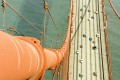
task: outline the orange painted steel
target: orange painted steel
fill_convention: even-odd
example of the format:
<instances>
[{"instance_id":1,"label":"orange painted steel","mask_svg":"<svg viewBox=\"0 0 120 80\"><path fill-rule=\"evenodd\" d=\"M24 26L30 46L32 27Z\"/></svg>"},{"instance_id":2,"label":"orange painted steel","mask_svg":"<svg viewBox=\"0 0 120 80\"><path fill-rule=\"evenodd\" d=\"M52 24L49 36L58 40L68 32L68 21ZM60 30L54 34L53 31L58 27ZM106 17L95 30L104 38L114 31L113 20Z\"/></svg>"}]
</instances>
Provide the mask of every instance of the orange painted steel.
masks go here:
<instances>
[{"instance_id":1,"label":"orange painted steel","mask_svg":"<svg viewBox=\"0 0 120 80\"><path fill-rule=\"evenodd\" d=\"M35 74L36 74L38 70L39 71L41 72L43 67L45 67L44 62L45 64L44 55L42 51L42 47L39 47L39 48L37 51L37 45L33 44L35 45L33 46L32 41L30 41L26 36L25 40L27 40L25 41L20 39L16 37L14 37L1 31L0 32L0 80L24 80L29 78ZM27 41L28 40L28 42L25 42ZM35 46L36 46L35 48L34 46Z\"/></svg>"},{"instance_id":2,"label":"orange painted steel","mask_svg":"<svg viewBox=\"0 0 120 80\"><path fill-rule=\"evenodd\" d=\"M0 32L0 80L24 80L32 78L30 79L38 80L44 73L46 69L53 69L62 61L69 46L70 37L70 33L71 19L69 19L68 26L68 30L65 41L64 42L63 46L59 49L58 50L52 49L46 49L40 46L39 44L40 44L39 40L38 40L34 38L22 36L15 36L17 37L8 34L1 31ZM69 18L72 16L70 14Z\"/></svg>"},{"instance_id":3,"label":"orange painted steel","mask_svg":"<svg viewBox=\"0 0 120 80\"><path fill-rule=\"evenodd\" d=\"M107 27L107 15L105 11L105 9L104 0L102 0L102 6L103 18L104 26L105 38L106 52L107 60L108 64L107 62L108 66L108 70L109 76L109 80L112 80L112 73L111 68L110 55L108 42L108 38Z\"/></svg>"},{"instance_id":4,"label":"orange painted steel","mask_svg":"<svg viewBox=\"0 0 120 80\"><path fill-rule=\"evenodd\" d=\"M54 69L64 58L65 54L66 54L69 47L70 37L70 30L72 19L72 4L71 2L70 13L68 19L68 28L65 41L64 41L63 45L60 49L54 50L56 49L46 49L41 46L40 45L40 41L34 38L23 36L13 36L6 33L2 31L0 31L0 80L29 80L39 80L40 77L44 75L46 69Z\"/></svg>"},{"instance_id":5,"label":"orange painted steel","mask_svg":"<svg viewBox=\"0 0 120 80\"><path fill-rule=\"evenodd\" d=\"M18 36L20 37L15 37L1 31L0 32L0 80L23 80L28 79L35 75L35 74L39 74L38 78L39 77L45 72L45 70L50 68L53 69L62 61L69 45L70 33L70 28L68 28L68 30L66 38L64 43L62 47L63 48L57 49L59 50L51 49L45 49L43 48L39 45L40 43L37 39L28 37Z\"/></svg>"},{"instance_id":6,"label":"orange painted steel","mask_svg":"<svg viewBox=\"0 0 120 80\"><path fill-rule=\"evenodd\" d=\"M56 50L52 49L45 49L43 48L39 45L40 43L37 39L28 37L18 36L20 37L15 37L1 31L0 32L0 80L23 80L28 79L32 77L36 74L39 74L38 78L39 77L44 73L46 69L53 69L62 61L67 50L69 44L70 34L70 29L68 29L67 35L64 43L61 49Z\"/></svg>"}]
</instances>

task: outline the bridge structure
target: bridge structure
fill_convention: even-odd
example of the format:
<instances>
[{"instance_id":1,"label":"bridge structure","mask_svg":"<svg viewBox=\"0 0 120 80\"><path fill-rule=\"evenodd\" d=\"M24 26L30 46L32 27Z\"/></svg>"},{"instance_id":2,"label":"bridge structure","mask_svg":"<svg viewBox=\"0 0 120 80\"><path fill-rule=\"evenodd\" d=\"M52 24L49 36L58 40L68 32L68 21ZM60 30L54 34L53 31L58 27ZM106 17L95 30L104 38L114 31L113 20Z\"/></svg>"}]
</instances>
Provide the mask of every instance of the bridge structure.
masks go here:
<instances>
[{"instance_id":1,"label":"bridge structure","mask_svg":"<svg viewBox=\"0 0 120 80\"><path fill-rule=\"evenodd\" d=\"M23 79L36 80L40 79L43 80L44 78L44 74L47 69L55 70L58 66L63 61L64 57L68 52L69 54L69 42L70 44L69 69L67 78L63 78L63 80L112 80L110 70L110 61L108 53L107 40L106 25L106 15L104 9L103 0L71 0L70 12L68 18L68 27L66 37L61 48L57 49L49 48L44 48L44 40L41 46L39 40L35 39L35 38L23 36L23 35L18 37L12 36L5 33L4 32L4 27L0 33L1 40L0 44L2 45L0 48L1 53L0 56L1 61L5 61L0 63L2 66L1 71L0 75L1 73L0 79L3 80L8 79L12 80L14 79L25 80ZM37 30L41 32L25 18L21 15L9 5L9 4L2 0L4 4L3 6L2 4L3 10L4 13L5 4L9 7L25 20L32 26ZM49 9L47 3L44 1L44 7L50 14ZM65 73L68 71L64 69L68 65L64 65L63 72L66 77ZM43 34L43 40L44 38L46 33L41 33ZM6 43L10 46L5 47ZM8 63L9 67L5 64ZM45 32L45 25L44 27L44 32ZM8 53L12 53L9 56ZM8 58L5 57L10 57Z\"/></svg>"},{"instance_id":2,"label":"bridge structure","mask_svg":"<svg viewBox=\"0 0 120 80\"><path fill-rule=\"evenodd\" d=\"M72 27L73 31L71 35L71 42L69 64L69 80L110 80L108 68L108 64L106 48L105 35L105 27L103 18L104 18L102 7L103 7L102 2L104 0L73 0L73 10Z\"/></svg>"}]
</instances>

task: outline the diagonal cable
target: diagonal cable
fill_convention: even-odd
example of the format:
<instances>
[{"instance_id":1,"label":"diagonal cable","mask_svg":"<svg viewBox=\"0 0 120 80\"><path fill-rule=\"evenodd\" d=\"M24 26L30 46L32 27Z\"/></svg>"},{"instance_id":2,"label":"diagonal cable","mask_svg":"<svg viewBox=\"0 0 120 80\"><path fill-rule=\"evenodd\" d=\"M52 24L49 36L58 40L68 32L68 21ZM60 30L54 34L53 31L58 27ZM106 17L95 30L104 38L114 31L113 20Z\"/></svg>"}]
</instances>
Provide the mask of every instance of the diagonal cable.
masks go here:
<instances>
[{"instance_id":1,"label":"diagonal cable","mask_svg":"<svg viewBox=\"0 0 120 80\"><path fill-rule=\"evenodd\" d=\"M47 9L50 16L55 27L58 32L58 36L61 36L60 32L57 26L56 25L56 24L50 12L49 8Z\"/></svg>"},{"instance_id":2,"label":"diagonal cable","mask_svg":"<svg viewBox=\"0 0 120 80\"><path fill-rule=\"evenodd\" d=\"M27 19L17 11L13 8L12 9L12 5L11 7L8 3L5 4L11 9L18 15L22 18L27 22L39 32L41 32L38 34L43 34L43 32L41 31L34 25ZM46 35L44 36L46 37L54 42L63 42L65 40L57 41L59 40L55 40L50 37ZM45 1L46 0L44 0L44 1Z\"/></svg>"}]
</instances>

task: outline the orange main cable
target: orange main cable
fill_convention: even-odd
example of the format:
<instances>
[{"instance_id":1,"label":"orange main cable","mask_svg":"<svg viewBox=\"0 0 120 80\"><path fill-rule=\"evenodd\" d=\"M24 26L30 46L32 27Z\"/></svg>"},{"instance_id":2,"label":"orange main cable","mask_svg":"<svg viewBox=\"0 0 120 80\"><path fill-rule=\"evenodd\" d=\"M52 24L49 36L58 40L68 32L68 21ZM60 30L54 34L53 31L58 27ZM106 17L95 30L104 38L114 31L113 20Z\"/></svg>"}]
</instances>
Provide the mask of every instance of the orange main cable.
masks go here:
<instances>
[{"instance_id":1,"label":"orange main cable","mask_svg":"<svg viewBox=\"0 0 120 80\"><path fill-rule=\"evenodd\" d=\"M32 40L30 45L29 41L30 43L30 40L27 41L29 42L24 41L5 33L1 31L0 34L0 80L24 80L29 78L35 74L36 74L38 70L39 71L41 72L42 71L42 67L44 67L44 55L41 53L43 53L41 47L39 47L39 52L32 44Z\"/></svg>"},{"instance_id":2,"label":"orange main cable","mask_svg":"<svg viewBox=\"0 0 120 80\"><path fill-rule=\"evenodd\" d=\"M39 76L41 76L45 70L50 68L53 69L63 60L65 54L69 44L70 34L70 29L68 29L67 36L62 48L58 50L50 49L45 49L43 48L39 45L40 43L37 39L28 37L18 36L20 37L15 37L1 31L0 32L0 80L23 80L28 79L35 75L35 74L40 73Z\"/></svg>"},{"instance_id":3,"label":"orange main cable","mask_svg":"<svg viewBox=\"0 0 120 80\"><path fill-rule=\"evenodd\" d=\"M69 41L67 41L66 40L70 40L69 39L70 36L67 36L65 41L65 42L62 48L58 50L50 49L46 49L42 48L39 44L40 44L38 40L34 38L19 36L21 37L15 37L1 31L0 32L0 80L23 80L31 78L34 75L38 73L42 73L38 75L41 76L43 74L44 70L49 69L49 68L53 69L62 61L64 56L66 52ZM70 33L68 29L69 35Z\"/></svg>"},{"instance_id":4,"label":"orange main cable","mask_svg":"<svg viewBox=\"0 0 120 80\"><path fill-rule=\"evenodd\" d=\"M29 37L22 36L18 36L16 37L8 34L1 31L0 32L0 80L24 80L29 79L33 77L35 78L38 77L42 76L46 69L53 69L63 60L64 56L67 51L69 45L70 35L70 26L69 26L65 41L62 47L63 48L61 48L57 50L53 49L46 49L42 47L39 45L40 43L37 39Z\"/></svg>"},{"instance_id":5,"label":"orange main cable","mask_svg":"<svg viewBox=\"0 0 120 80\"><path fill-rule=\"evenodd\" d=\"M27 80L25 79L33 80L37 80L44 74L46 69L53 69L63 60L66 53L69 47L70 37L70 29L72 21L72 2L71 3L70 10L70 14L68 18L69 18L68 25L68 29L65 41L64 41L63 45L60 49L54 50L56 49L46 49L40 46L40 41L34 38L22 36L18 36L16 37L8 34L1 31L0 32L0 80Z\"/></svg>"}]
</instances>

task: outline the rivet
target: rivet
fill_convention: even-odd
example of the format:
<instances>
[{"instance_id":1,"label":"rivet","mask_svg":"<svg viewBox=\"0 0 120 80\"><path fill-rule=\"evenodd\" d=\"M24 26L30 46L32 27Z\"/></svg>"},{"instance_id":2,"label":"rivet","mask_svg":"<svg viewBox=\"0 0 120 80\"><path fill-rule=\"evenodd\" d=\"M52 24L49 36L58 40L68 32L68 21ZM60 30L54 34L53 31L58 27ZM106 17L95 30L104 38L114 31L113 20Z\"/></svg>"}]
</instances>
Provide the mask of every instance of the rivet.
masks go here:
<instances>
[{"instance_id":1,"label":"rivet","mask_svg":"<svg viewBox=\"0 0 120 80\"><path fill-rule=\"evenodd\" d=\"M88 18L88 21L90 21L90 18Z\"/></svg>"},{"instance_id":2,"label":"rivet","mask_svg":"<svg viewBox=\"0 0 120 80\"><path fill-rule=\"evenodd\" d=\"M97 42L93 41L94 44Z\"/></svg>"},{"instance_id":3,"label":"rivet","mask_svg":"<svg viewBox=\"0 0 120 80\"><path fill-rule=\"evenodd\" d=\"M92 16L91 19L94 19L94 16Z\"/></svg>"},{"instance_id":4,"label":"rivet","mask_svg":"<svg viewBox=\"0 0 120 80\"><path fill-rule=\"evenodd\" d=\"M80 59L79 62L82 63L83 63L83 59Z\"/></svg>"},{"instance_id":5,"label":"rivet","mask_svg":"<svg viewBox=\"0 0 120 80\"><path fill-rule=\"evenodd\" d=\"M82 7L80 10L81 11L83 11Z\"/></svg>"},{"instance_id":6,"label":"rivet","mask_svg":"<svg viewBox=\"0 0 120 80\"><path fill-rule=\"evenodd\" d=\"M98 48L95 46L93 46L92 49L95 50Z\"/></svg>"},{"instance_id":7,"label":"rivet","mask_svg":"<svg viewBox=\"0 0 120 80\"><path fill-rule=\"evenodd\" d=\"M92 38L89 38L90 41L92 41Z\"/></svg>"},{"instance_id":8,"label":"rivet","mask_svg":"<svg viewBox=\"0 0 120 80\"><path fill-rule=\"evenodd\" d=\"M81 74L80 72L79 77L81 77L82 79L83 76L82 72Z\"/></svg>"},{"instance_id":9,"label":"rivet","mask_svg":"<svg viewBox=\"0 0 120 80\"><path fill-rule=\"evenodd\" d=\"M92 73L94 74L92 75L97 76L97 73L95 72Z\"/></svg>"},{"instance_id":10,"label":"rivet","mask_svg":"<svg viewBox=\"0 0 120 80\"><path fill-rule=\"evenodd\" d=\"M95 14L98 14L98 11L95 11Z\"/></svg>"},{"instance_id":11,"label":"rivet","mask_svg":"<svg viewBox=\"0 0 120 80\"><path fill-rule=\"evenodd\" d=\"M82 19L83 19L83 16L79 17Z\"/></svg>"},{"instance_id":12,"label":"rivet","mask_svg":"<svg viewBox=\"0 0 120 80\"><path fill-rule=\"evenodd\" d=\"M86 34L82 34L84 35L82 36L86 38Z\"/></svg>"},{"instance_id":13,"label":"rivet","mask_svg":"<svg viewBox=\"0 0 120 80\"><path fill-rule=\"evenodd\" d=\"M91 12L91 10L88 10L88 12Z\"/></svg>"},{"instance_id":14,"label":"rivet","mask_svg":"<svg viewBox=\"0 0 120 80\"><path fill-rule=\"evenodd\" d=\"M79 54L79 51L76 51L76 54Z\"/></svg>"},{"instance_id":15,"label":"rivet","mask_svg":"<svg viewBox=\"0 0 120 80\"><path fill-rule=\"evenodd\" d=\"M34 43L37 43L35 40Z\"/></svg>"},{"instance_id":16,"label":"rivet","mask_svg":"<svg viewBox=\"0 0 120 80\"><path fill-rule=\"evenodd\" d=\"M99 39L100 35L101 34L96 34L96 38L97 36Z\"/></svg>"},{"instance_id":17,"label":"rivet","mask_svg":"<svg viewBox=\"0 0 120 80\"><path fill-rule=\"evenodd\" d=\"M82 44L81 46L80 44L80 48L83 48Z\"/></svg>"},{"instance_id":18,"label":"rivet","mask_svg":"<svg viewBox=\"0 0 120 80\"><path fill-rule=\"evenodd\" d=\"M83 6L86 8L86 5Z\"/></svg>"}]
</instances>

